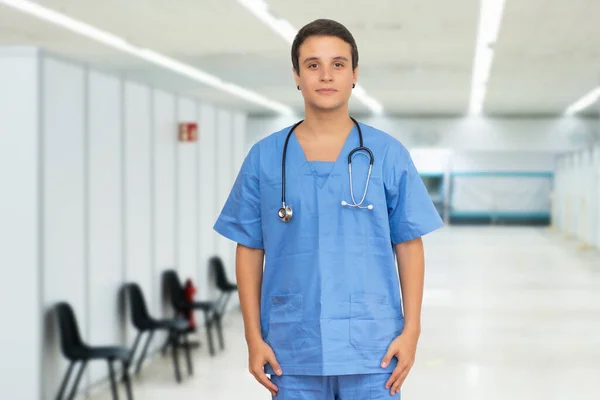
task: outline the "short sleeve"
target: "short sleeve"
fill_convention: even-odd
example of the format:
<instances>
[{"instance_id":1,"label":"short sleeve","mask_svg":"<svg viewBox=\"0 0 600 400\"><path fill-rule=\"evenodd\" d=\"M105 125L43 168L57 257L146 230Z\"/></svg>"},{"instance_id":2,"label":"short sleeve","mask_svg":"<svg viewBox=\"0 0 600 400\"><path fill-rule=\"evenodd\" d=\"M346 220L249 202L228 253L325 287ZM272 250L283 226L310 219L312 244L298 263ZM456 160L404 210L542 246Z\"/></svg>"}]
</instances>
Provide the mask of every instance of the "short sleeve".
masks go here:
<instances>
[{"instance_id":1,"label":"short sleeve","mask_svg":"<svg viewBox=\"0 0 600 400\"><path fill-rule=\"evenodd\" d=\"M233 241L248 247L263 249L263 240L261 218L260 192L259 177L259 161L258 146L254 145L244 160L228 197L217 219L213 228L216 232Z\"/></svg>"},{"instance_id":2,"label":"short sleeve","mask_svg":"<svg viewBox=\"0 0 600 400\"><path fill-rule=\"evenodd\" d=\"M418 172L408 151L401 145L391 147L386 156L384 167L384 181L390 228L390 232L392 244L396 244L423 236L442 227L443 221L434 205L423 181Z\"/></svg>"}]
</instances>

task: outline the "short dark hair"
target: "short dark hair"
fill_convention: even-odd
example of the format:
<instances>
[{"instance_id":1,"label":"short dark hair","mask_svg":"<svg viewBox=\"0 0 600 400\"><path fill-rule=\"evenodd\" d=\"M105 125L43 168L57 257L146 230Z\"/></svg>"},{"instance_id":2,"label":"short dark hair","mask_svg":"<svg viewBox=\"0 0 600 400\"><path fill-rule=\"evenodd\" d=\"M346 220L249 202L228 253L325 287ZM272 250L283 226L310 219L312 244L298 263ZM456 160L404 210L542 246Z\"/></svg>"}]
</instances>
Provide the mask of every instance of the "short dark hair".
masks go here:
<instances>
[{"instance_id":1,"label":"short dark hair","mask_svg":"<svg viewBox=\"0 0 600 400\"><path fill-rule=\"evenodd\" d=\"M300 73L299 64L299 49L305 40L313 36L334 36L340 38L351 46L352 68L354 70L358 64L358 49L354 38L350 32L345 26L338 22L330 19L318 19L309 23L301 28L296 35L293 42L291 52L292 63L295 70L298 74Z\"/></svg>"}]
</instances>

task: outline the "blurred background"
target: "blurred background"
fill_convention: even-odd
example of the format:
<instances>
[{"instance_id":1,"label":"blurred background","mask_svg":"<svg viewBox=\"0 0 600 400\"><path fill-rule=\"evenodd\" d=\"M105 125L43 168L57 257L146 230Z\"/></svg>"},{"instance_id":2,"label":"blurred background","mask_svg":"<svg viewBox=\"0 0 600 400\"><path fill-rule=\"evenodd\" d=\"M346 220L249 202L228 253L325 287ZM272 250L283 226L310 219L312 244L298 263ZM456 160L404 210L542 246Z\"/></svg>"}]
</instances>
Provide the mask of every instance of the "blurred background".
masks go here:
<instances>
[{"instance_id":1,"label":"blurred background","mask_svg":"<svg viewBox=\"0 0 600 400\"><path fill-rule=\"evenodd\" d=\"M600 89L600 2L592 0L376 0L318 1L254 0L101 0L0 0L0 235L2 343L0 399L12 400L71 398L112 399L114 390L124 399L123 361L130 362L131 390L135 399L267 399L271 395L248 373L246 344L235 284L235 245L211 230L251 144L303 118L303 96L296 90L290 57L291 42L299 27L317 18L332 18L344 24L356 38L360 57L359 81L350 102L351 115L398 138L409 150L447 227L426 237L426 275L421 336L415 365L403 387L403 399L599 399L600 347ZM171 321L182 314L193 330ZM186 357L185 336L191 341L189 361ZM71 362L90 357L84 368Z\"/></svg>"}]
</instances>

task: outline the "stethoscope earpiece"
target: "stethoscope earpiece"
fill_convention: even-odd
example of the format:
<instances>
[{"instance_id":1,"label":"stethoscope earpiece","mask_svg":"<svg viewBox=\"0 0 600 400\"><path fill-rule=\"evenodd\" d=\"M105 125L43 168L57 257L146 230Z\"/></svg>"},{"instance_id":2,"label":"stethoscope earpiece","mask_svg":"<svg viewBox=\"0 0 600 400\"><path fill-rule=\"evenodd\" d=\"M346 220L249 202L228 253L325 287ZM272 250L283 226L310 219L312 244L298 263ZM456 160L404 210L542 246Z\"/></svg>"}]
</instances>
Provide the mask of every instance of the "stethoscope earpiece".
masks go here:
<instances>
[{"instance_id":1,"label":"stethoscope earpiece","mask_svg":"<svg viewBox=\"0 0 600 400\"><path fill-rule=\"evenodd\" d=\"M341 203L342 206L356 207L361 208L372 210L373 210L374 206L371 204L367 206L361 206L358 204L350 204L348 203L344 200L342 200Z\"/></svg>"}]
</instances>

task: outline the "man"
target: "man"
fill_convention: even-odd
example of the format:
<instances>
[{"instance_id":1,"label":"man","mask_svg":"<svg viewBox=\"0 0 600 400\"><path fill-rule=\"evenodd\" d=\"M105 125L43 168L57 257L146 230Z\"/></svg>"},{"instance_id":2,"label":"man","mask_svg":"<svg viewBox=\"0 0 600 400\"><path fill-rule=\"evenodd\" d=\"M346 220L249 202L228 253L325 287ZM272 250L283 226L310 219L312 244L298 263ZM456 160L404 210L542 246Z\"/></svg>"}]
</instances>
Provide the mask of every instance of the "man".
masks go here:
<instances>
[{"instance_id":1,"label":"man","mask_svg":"<svg viewBox=\"0 0 600 400\"><path fill-rule=\"evenodd\" d=\"M305 100L305 119L268 136L252 146L214 228L220 234L238 243L236 253L236 274L249 354L249 369L256 379L280 399L316 399L359 400L400 398L400 388L414 361L419 334L424 272L423 235L441 227L442 222L405 147L390 135L351 118L348 112L348 102L358 77L358 51L353 37L343 25L331 20L319 19L299 30L292 46L292 62L295 81Z\"/></svg>"}]
</instances>

